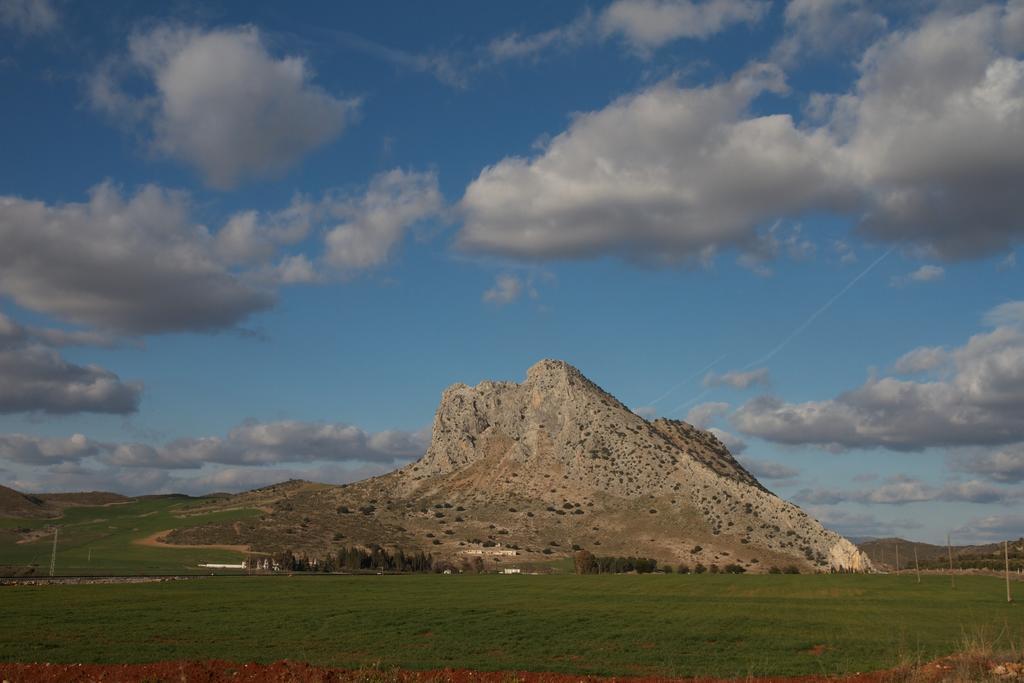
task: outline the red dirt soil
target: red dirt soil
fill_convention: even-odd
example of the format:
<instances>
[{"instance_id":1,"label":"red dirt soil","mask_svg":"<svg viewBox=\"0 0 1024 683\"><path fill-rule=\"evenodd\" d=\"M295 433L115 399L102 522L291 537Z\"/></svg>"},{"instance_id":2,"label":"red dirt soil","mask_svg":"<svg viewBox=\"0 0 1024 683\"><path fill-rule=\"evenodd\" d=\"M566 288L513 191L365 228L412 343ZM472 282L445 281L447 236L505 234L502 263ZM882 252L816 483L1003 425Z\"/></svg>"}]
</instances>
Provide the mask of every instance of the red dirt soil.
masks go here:
<instances>
[{"instance_id":1,"label":"red dirt soil","mask_svg":"<svg viewBox=\"0 0 1024 683\"><path fill-rule=\"evenodd\" d=\"M321 667L286 660L267 664L241 664L216 660L119 665L77 664L40 664L0 663L0 679L5 683L132 683L137 681L203 683L240 682L297 683L616 683L788 683L819 683L840 681L844 683L892 683L906 681L917 683L937 683L941 681L976 680L957 677L957 670L963 671L962 667L948 660L933 662L912 671L900 670L855 674L839 677L807 676L727 679L697 678L678 679L646 677L609 678L569 674L520 672L484 672L465 670L410 671L389 669L346 670ZM982 675L994 673L992 666L977 662L975 671Z\"/></svg>"}]
</instances>

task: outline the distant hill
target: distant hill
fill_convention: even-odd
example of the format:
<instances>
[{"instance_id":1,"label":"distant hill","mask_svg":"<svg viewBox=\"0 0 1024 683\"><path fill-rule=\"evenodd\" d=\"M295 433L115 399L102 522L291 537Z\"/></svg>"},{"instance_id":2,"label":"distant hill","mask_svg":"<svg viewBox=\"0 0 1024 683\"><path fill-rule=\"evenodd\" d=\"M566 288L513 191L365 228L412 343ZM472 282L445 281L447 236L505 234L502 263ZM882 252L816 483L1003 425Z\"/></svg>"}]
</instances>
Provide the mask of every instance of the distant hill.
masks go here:
<instances>
[{"instance_id":1,"label":"distant hill","mask_svg":"<svg viewBox=\"0 0 1024 683\"><path fill-rule=\"evenodd\" d=\"M675 564L738 565L752 572L793 565L808 571L869 569L866 557L851 543L763 487L713 434L677 420L644 420L567 363L546 359L530 368L524 383L485 381L473 388L459 383L444 391L435 417L431 446L420 460L389 474L340 487L292 480L211 503L208 509L257 508L265 511L260 520L245 524L206 525L170 533L168 542L242 544L266 552L292 551L320 558L346 545L379 545L426 551L454 563L478 556L493 564L531 562L570 557L579 547L601 556L637 556Z\"/></svg>"},{"instance_id":2,"label":"distant hill","mask_svg":"<svg viewBox=\"0 0 1024 683\"><path fill-rule=\"evenodd\" d=\"M59 516L60 512L58 508L49 504L44 500L36 496L27 495L5 486L0 486L0 516L4 517L25 518L42 518Z\"/></svg>"},{"instance_id":3,"label":"distant hill","mask_svg":"<svg viewBox=\"0 0 1024 683\"><path fill-rule=\"evenodd\" d=\"M35 494L26 494L4 486L0 486L0 517L27 518L52 518L60 516L64 508L75 506L93 506L124 502L132 499L119 494L106 492L45 493Z\"/></svg>"},{"instance_id":4,"label":"distant hill","mask_svg":"<svg viewBox=\"0 0 1024 683\"><path fill-rule=\"evenodd\" d=\"M951 549L954 569L974 568L987 569L1001 569L1005 566L1004 555L1004 546L1002 541L990 544L954 546L936 545L911 541L900 538L873 539L858 544L859 548L869 557L874 565L882 569L893 570L897 568L896 559L898 547L900 569L914 569L915 549L919 566L926 569L948 569ZM1024 566L1024 537L1016 540L1010 540L1008 546L1011 568L1016 569Z\"/></svg>"}]
</instances>

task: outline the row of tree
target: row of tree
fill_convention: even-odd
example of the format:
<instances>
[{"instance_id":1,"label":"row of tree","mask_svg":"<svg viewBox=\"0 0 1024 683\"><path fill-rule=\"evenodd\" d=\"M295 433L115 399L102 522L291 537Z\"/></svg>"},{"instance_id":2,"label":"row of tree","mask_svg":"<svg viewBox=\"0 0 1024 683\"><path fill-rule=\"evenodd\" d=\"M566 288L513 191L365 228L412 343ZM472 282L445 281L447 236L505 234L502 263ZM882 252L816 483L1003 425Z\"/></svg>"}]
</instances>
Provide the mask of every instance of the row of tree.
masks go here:
<instances>
[{"instance_id":1,"label":"row of tree","mask_svg":"<svg viewBox=\"0 0 1024 683\"><path fill-rule=\"evenodd\" d=\"M629 557L598 557L586 550L578 550L574 556L576 574L585 574L626 573L632 572L641 573L650 573L658 570L658 562L652 558Z\"/></svg>"},{"instance_id":2,"label":"row of tree","mask_svg":"<svg viewBox=\"0 0 1024 683\"><path fill-rule=\"evenodd\" d=\"M435 571L435 563L431 554L420 551L408 554L398 547L393 553L375 543L368 548L354 546L341 548L337 554L329 554L324 558L310 558L304 554L298 557L290 550L277 554L272 558L282 571L305 571L324 572L347 571L421 572L426 573Z\"/></svg>"}]
</instances>

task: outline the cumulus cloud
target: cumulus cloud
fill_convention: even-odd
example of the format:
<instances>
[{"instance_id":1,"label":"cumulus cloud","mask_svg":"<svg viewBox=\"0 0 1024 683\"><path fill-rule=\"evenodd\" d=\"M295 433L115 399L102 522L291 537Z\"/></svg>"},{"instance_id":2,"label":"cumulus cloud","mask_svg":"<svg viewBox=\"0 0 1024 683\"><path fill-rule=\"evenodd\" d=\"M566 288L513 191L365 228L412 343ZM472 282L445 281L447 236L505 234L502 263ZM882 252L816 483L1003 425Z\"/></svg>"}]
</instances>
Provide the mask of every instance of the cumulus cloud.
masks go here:
<instances>
[{"instance_id":1,"label":"cumulus cloud","mask_svg":"<svg viewBox=\"0 0 1024 683\"><path fill-rule=\"evenodd\" d=\"M36 465L74 462L99 454L102 446L79 433L67 438L58 438L36 437L17 434L10 435L0 435L0 458L13 463Z\"/></svg>"},{"instance_id":2,"label":"cumulus cloud","mask_svg":"<svg viewBox=\"0 0 1024 683\"><path fill-rule=\"evenodd\" d=\"M873 240L908 245L952 262L1007 250L1024 235L1024 196L1016 189L1024 168L1024 145L1012 144L1024 137L1024 69L1016 30L1018 6L985 6L963 14L937 10L909 29L890 32L867 49L857 64L858 79L849 92L815 94L813 119L800 126L787 114L753 115L751 105L762 93L786 93L781 71L773 66L749 65L725 84L686 89L668 81L618 99L601 110L580 114L533 157L508 157L486 168L467 187L461 203L465 221L457 242L460 248L529 260L594 257L609 254L659 263L709 259L718 249L735 248L744 254L757 244L759 227L817 209L854 217L860 232ZM654 16L669 4L652 2L627 5L655 9Z\"/></svg>"},{"instance_id":3,"label":"cumulus cloud","mask_svg":"<svg viewBox=\"0 0 1024 683\"><path fill-rule=\"evenodd\" d=\"M618 100L601 111L578 115L567 131L550 140L542 153L531 159L509 158L487 168L467 187L461 204L466 221L457 241L459 248L527 259L590 257L607 251L662 263L704 258L720 246L756 244L755 226L767 217L798 212L813 207L837 207L850 200L847 191L822 169L834 155L834 147L824 132L801 132L787 115L744 118L746 108L760 93L786 89L781 72L769 65L753 65L725 83L705 88L683 89L668 81Z\"/></svg>"},{"instance_id":4,"label":"cumulus cloud","mask_svg":"<svg viewBox=\"0 0 1024 683\"><path fill-rule=\"evenodd\" d=\"M420 431L386 430L372 433L355 426L339 423L290 421L262 422L252 421L241 424L224 436L177 439L162 445L99 442L77 434L65 439L14 434L0 436L0 463L13 466L8 485L21 490L111 490L134 494L163 492L206 493L217 490L236 491L294 478L301 478L336 483L344 483L382 474L423 454L430 440L429 428Z\"/></svg>"},{"instance_id":5,"label":"cumulus cloud","mask_svg":"<svg viewBox=\"0 0 1024 683\"><path fill-rule=\"evenodd\" d=\"M337 136L358 110L358 101L337 98L313 84L311 72L303 57L290 56L279 59L270 54L259 31L251 27L205 31L189 28L166 26L132 36L126 58L97 72L89 86L92 106L122 120L143 121L151 130L154 150L198 168L210 186L223 189L233 187L244 177L278 175L311 151ZM116 70L143 74L152 91L138 97L126 93L117 77Z\"/></svg>"},{"instance_id":6,"label":"cumulus cloud","mask_svg":"<svg viewBox=\"0 0 1024 683\"><path fill-rule=\"evenodd\" d=\"M587 10L566 25L531 34L515 32L494 39L487 45L486 52L492 64L514 60L535 59L541 54L548 51L572 49L584 44L619 38L636 54L646 57L656 48L680 39L705 39L739 24L756 24L766 15L771 3L760 0L709 0L702 2L687 0L615 0L596 16Z\"/></svg>"},{"instance_id":7,"label":"cumulus cloud","mask_svg":"<svg viewBox=\"0 0 1024 683\"><path fill-rule=\"evenodd\" d=\"M994 326L1015 326L1024 325L1024 301L1011 301L999 305L985 314L984 321L988 324Z\"/></svg>"},{"instance_id":8,"label":"cumulus cloud","mask_svg":"<svg viewBox=\"0 0 1024 683\"><path fill-rule=\"evenodd\" d=\"M162 445L102 442L77 434L65 439L17 434L0 435L0 464L10 464L14 468L10 486L29 491L102 489L133 493L171 492L206 493L215 490L235 491L293 478L305 478L340 483L380 474L423 454L429 442L429 430L416 431L386 430L372 433L355 426L340 423L284 421L262 423L253 421L239 425L225 436L178 439Z\"/></svg>"},{"instance_id":9,"label":"cumulus cloud","mask_svg":"<svg viewBox=\"0 0 1024 683\"><path fill-rule=\"evenodd\" d=\"M720 440L734 456L743 453L747 447L747 443L740 437L732 433L715 427L712 427L707 430Z\"/></svg>"},{"instance_id":10,"label":"cumulus cloud","mask_svg":"<svg viewBox=\"0 0 1024 683\"><path fill-rule=\"evenodd\" d=\"M784 63L791 63L801 57L826 55L838 52L850 52L860 47L886 29L888 22L884 16L873 10L866 0L789 0L784 11L785 34L773 51L774 58Z\"/></svg>"},{"instance_id":11,"label":"cumulus cloud","mask_svg":"<svg viewBox=\"0 0 1024 683\"><path fill-rule=\"evenodd\" d=\"M685 421L699 428L707 428L716 418L726 414L730 407L730 403L720 402L707 402L696 405L690 409L685 418Z\"/></svg>"},{"instance_id":12,"label":"cumulus cloud","mask_svg":"<svg viewBox=\"0 0 1024 683\"><path fill-rule=\"evenodd\" d=\"M703 386L708 387L715 387L728 386L737 389L747 389L757 386L766 386L770 384L770 374L766 367L748 371L731 371L720 374L710 372L703 378Z\"/></svg>"},{"instance_id":13,"label":"cumulus cloud","mask_svg":"<svg viewBox=\"0 0 1024 683\"><path fill-rule=\"evenodd\" d=\"M133 196L125 196L118 187L107 181L91 189L88 202L51 205L14 196L0 197L0 291L21 307L94 328L90 330L37 329L32 334L49 345L114 345L116 335L139 335L186 331L202 332L236 327L251 315L274 306L279 285L323 281L332 276L347 277L360 270L382 265L411 226L442 211L443 203L435 173L395 170L376 175L362 195L329 189L319 201L298 195L286 209L271 212L241 211L229 217L216 233L194 219L189 195L152 185L140 188ZM315 226L324 232L323 254L315 258L286 251L300 248Z\"/></svg>"},{"instance_id":14,"label":"cumulus cloud","mask_svg":"<svg viewBox=\"0 0 1024 683\"><path fill-rule=\"evenodd\" d=\"M912 272L902 276L894 276L890 281L890 286L899 287L909 284L934 282L943 279L946 270L940 266L928 264L921 266Z\"/></svg>"},{"instance_id":15,"label":"cumulus cloud","mask_svg":"<svg viewBox=\"0 0 1024 683\"><path fill-rule=\"evenodd\" d=\"M1010 483L1016 483L1024 481L1024 442L1010 445L1002 449L977 452L955 454L950 459L950 466L956 470L984 476L996 481Z\"/></svg>"},{"instance_id":16,"label":"cumulus cloud","mask_svg":"<svg viewBox=\"0 0 1024 683\"><path fill-rule=\"evenodd\" d=\"M818 505L833 505L845 502L853 502L866 504L903 505L914 503L936 501L974 503L978 504L1007 503L1024 499L1024 489L1000 486L977 480L947 484L941 487L932 486L919 480L903 477L895 477L882 485L869 490L837 490L821 488L802 489L793 498L799 502Z\"/></svg>"},{"instance_id":17,"label":"cumulus cloud","mask_svg":"<svg viewBox=\"0 0 1024 683\"><path fill-rule=\"evenodd\" d=\"M152 446L136 443L115 444L107 447L108 452L103 459L106 463L117 466L180 469L197 468L213 463L228 465L270 465L284 463L305 463L319 461L351 461L392 463L397 460L407 460L421 455L426 449L424 434L393 431L370 433L356 426L337 423L315 423L296 421L280 421L271 423L248 422L230 431L226 437L207 437L178 439L162 446Z\"/></svg>"},{"instance_id":18,"label":"cumulus cloud","mask_svg":"<svg viewBox=\"0 0 1024 683\"><path fill-rule=\"evenodd\" d=\"M143 388L141 383L121 381L117 375L97 365L80 366L68 361L38 340L56 332L57 341L66 341L57 330L39 330L21 326L0 313L0 413L35 412L62 414L85 412L128 414L137 410Z\"/></svg>"},{"instance_id":19,"label":"cumulus cloud","mask_svg":"<svg viewBox=\"0 0 1024 683\"><path fill-rule=\"evenodd\" d=\"M882 520L871 514L851 512L846 510L831 508L811 508L807 511L827 527L835 530L848 538L882 537L891 536L921 527L920 523L908 520Z\"/></svg>"},{"instance_id":20,"label":"cumulus cloud","mask_svg":"<svg viewBox=\"0 0 1024 683\"><path fill-rule=\"evenodd\" d=\"M523 290L523 283L517 276L509 274L501 274L496 277L494 285L490 288L484 291L481 299L485 302L490 303L500 306L506 305L513 302L518 299Z\"/></svg>"},{"instance_id":21,"label":"cumulus cloud","mask_svg":"<svg viewBox=\"0 0 1024 683\"><path fill-rule=\"evenodd\" d=\"M950 351L951 376L940 380L919 382L888 377L872 377L860 387L826 400L788 403L776 397L764 396L751 400L736 411L731 419L741 432L780 443L815 445L837 450L849 448L885 448L914 451L930 447L996 445L1024 441L1024 332L1015 328L1001 327L989 332L975 335L964 346Z\"/></svg>"},{"instance_id":22,"label":"cumulus cloud","mask_svg":"<svg viewBox=\"0 0 1024 683\"><path fill-rule=\"evenodd\" d=\"M603 11L599 19L600 29L605 36L620 35L635 49L642 53L680 38L705 39L724 30L730 26L742 23L755 24L765 17L772 3L758 0L707 0L703 2L694 2L690 0L616 0Z\"/></svg>"},{"instance_id":23,"label":"cumulus cloud","mask_svg":"<svg viewBox=\"0 0 1024 683\"><path fill-rule=\"evenodd\" d=\"M83 412L126 414L137 411L143 387L141 383L122 381L116 374L96 365L81 366L68 361L51 349L39 346L25 346L20 348L0 350L0 413L37 412L64 414Z\"/></svg>"},{"instance_id":24,"label":"cumulus cloud","mask_svg":"<svg viewBox=\"0 0 1024 683\"><path fill-rule=\"evenodd\" d=\"M0 0L0 26L7 26L28 35L44 33L54 29L59 24L59 15L49 0Z\"/></svg>"},{"instance_id":25,"label":"cumulus cloud","mask_svg":"<svg viewBox=\"0 0 1024 683\"><path fill-rule=\"evenodd\" d=\"M1005 515L992 515L973 519L956 529L955 532L959 538L967 537L967 539L982 542L988 542L1020 538L1024 533L1024 514L1007 514Z\"/></svg>"},{"instance_id":26,"label":"cumulus cloud","mask_svg":"<svg viewBox=\"0 0 1024 683\"><path fill-rule=\"evenodd\" d=\"M366 193L362 197L326 200L325 207L330 217L344 220L329 230L326 236L325 260L333 267L345 272L377 266L385 262L395 246L404 235L406 230L416 223L440 212L444 202L438 186L437 174L433 172L413 172L396 169L373 177Z\"/></svg>"},{"instance_id":27,"label":"cumulus cloud","mask_svg":"<svg viewBox=\"0 0 1024 683\"><path fill-rule=\"evenodd\" d=\"M755 458L745 457L739 459L740 463L758 479L777 480L792 480L797 478L800 474L799 470L777 462Z\"/></svg>"},{"instance_id":28,"label":"cumulus cloud","mask_svg":"<svg viewBox=\"0 0 1024 683\"><path fill-rule=\"evenodd\" d=\"M901 356L895 363L893 368L896 373L906 375L931 371L944 366L950 359L949 353L943 347L919 347Z\"/></svg>"},{"instance_id":29,"label":"cumulus cloud","mask_svg":"<svg viewBox=\"0 0 1024 683\"><path fill-rule=\"evenodd\" d=\"M307 198L298 195L287 208L279 211L266 213L250 210L242 211L232 215L216 236L215 245L218 252L227 262L235 264L247 264L263 262L271 259L282 245L291 245L301 241L308 235L315 216L316 205Z\"/></svg>"},{"instance_id":30,"label":"cumulus cloud","mask_svg":"<svg viewBox=\"0 0 1024 683\"><path fill-rule=\"evenodd\" d=\"M187 330L201 331L233 326L252 313L269 307L275 302L272 293L242 280L213 255L214 249L207 228L191 220L188 196L152 185L141 188L135 195L126 199L115 185L106 182L92 189L88 202L53 205L9 196L0 198L0 240L6 247L0 251L0 293L9 296L20 306L82 324L126 334L143 334Z\"/></svg>"},{"instance_id":31,"label":"cumulus cloud","mask_svg":"<svg viewBox=\"0 0 1024 683\"><path fill-rule=\"evenodd\" d=\"M860 63L861 74L854 93L839 100L832 125L841 136L847 130L847 156L859 175L872 187L871 200L860 228L875 239L908 242L928 248L948 259L967 258L1002 250L1020 239L1022 201L1016 180L1024 168L1024 146L1011 143L1024 136L1024 62L1017 59L1021 46L1007 39L1015 9L987 5L963 15L938 12L925 18L915 30L893 32L868 49Z\"/></svg>"}]
</instances>

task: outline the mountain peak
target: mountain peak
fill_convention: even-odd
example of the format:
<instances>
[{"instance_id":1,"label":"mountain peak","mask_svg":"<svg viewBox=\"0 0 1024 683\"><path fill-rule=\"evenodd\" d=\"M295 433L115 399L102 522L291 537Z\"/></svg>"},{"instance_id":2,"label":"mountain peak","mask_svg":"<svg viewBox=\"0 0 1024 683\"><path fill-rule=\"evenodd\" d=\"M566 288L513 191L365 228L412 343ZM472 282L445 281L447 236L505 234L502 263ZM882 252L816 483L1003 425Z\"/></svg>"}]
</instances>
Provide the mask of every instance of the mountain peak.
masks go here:
<instances>
[{"instance_id":1,"label":"mountain peak","mask_svg":"<svg viewBox=\"0 0 1024 683\"><path fill-rule=\"evenodd\" d=\"M528 562L567 555L577 546L605 554L654 557L662 561L711 564L741 562L750 572L793 564L817 571L870 568L867 558L846 539L826 529L795 506L773 495L733 458L726 446L709 432L680 421L645 421L566 362L547 358L531 366L523 383L483 381L473 387L458 383L445 389L436 412L430 446L422 458L392 473L339 488L310 489L292 493L278 514L282 541L294 543L295 536L286 532L311 509L343 511L332 518L330 531L340 533L352 543L394 545L427 551L453 560L492 552L499 543Z\"/></svg>"}]
</instances>

